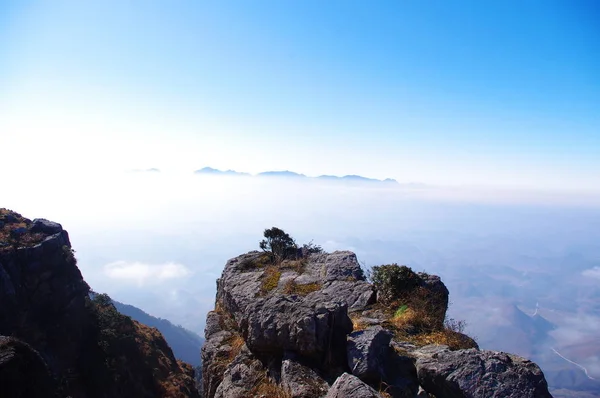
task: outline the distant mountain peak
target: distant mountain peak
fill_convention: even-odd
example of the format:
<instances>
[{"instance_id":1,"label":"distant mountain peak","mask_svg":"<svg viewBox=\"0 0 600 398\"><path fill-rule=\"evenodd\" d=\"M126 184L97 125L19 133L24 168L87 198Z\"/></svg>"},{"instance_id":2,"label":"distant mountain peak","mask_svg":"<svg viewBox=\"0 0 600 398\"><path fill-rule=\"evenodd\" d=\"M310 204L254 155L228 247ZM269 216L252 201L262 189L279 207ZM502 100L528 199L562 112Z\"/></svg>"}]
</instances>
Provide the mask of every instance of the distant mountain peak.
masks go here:
<instances>
[{"instance_id":1,"label":"distant mountain peak","mask_svg":"<svg viewBox=\"0 0 600 398\"><path fill-rule=\"evenodd\" d=\"M282 170L284 171L268 171L262 172L257 174L257 176L263 176L284 177L307 177L306 175L287 170Z\"/></svg>"},{"instance_id":2,"label":"distant mountain peak","mask_svg":"<svg viewBox=\"0 0 600 398\"><path fill-rule=\"evenodd\" d=\"M226 170L221 170L210 167L205 167L196 171L193 173L198 174L223 175L231 175L244 176L248 176L251 174L247 173L239 172L230 169Z\"/></svg>"},{"instance_id":3,"label":"distant mountain peak","mask_svg":"<svg viewBox=\"0 0 600 398\"><path fill-rule=\"evenodd\" d=\"M356 175L346 175L342 176L326 175L322 175L315 177L311 177L303 174L288 170L271 170L258 173L253 176L258 177L270 177L293 178L302 178L314 180L343 181L341 182L368 182L375 183L398 184L398 183L395 179L387 178L382 180ZM249 176L251 176L251 174L243 172L239 172L234 170L221 170L210 167L205 167L195 171L194 174L215 175Z\"/></svg>"}]
</instances>

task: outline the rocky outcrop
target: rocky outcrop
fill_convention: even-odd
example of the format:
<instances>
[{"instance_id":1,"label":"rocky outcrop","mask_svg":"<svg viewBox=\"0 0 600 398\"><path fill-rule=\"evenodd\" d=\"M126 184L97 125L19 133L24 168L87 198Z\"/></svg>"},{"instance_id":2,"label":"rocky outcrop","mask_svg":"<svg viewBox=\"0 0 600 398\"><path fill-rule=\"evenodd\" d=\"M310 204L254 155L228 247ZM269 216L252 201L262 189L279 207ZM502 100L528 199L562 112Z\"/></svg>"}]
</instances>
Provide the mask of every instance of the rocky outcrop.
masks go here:
<instances>
[{"instance_id":1,"label":"rocky outcrop","mask_svg":"<svg viewBox=\"0 0 600 398\"><path fill-rule=\"evenodd\" d=\"M445 347L433 346L419 352L416 364L419 382L425 390L439 397L458 398L466 397L515 398L544 398L551 397L543 373L535 363L517 356L500 352L470 350L450 351Z\"/></svg>"},{"instance_id":2,"label":"rocky outcrop","mask_svg":"<svg viewBox=\"0 0 600 398\"><path fill-rule=\"evenodd\" d=\"M377 391L362 381L358 377L345 373L337 379L333 384L325 397L328 398L384 398Z\"/></svg>"},{"instance_id":3,"label":"rocky outcrop","mask_svg":"<svg viewBox=\"0 0 600 398\"><path fill-rule=\"evenodd\" d=\"M59 224L43 219L29 220L7 209L0 209L0 335L12 337L0 339L0 390L13 389L20 378L12 376L26 365L29 369L22 374L30 376L29 381L40 380L36 385L45 386L44 397L182 397L197 396L193 379L193 370L187 365L177 362L161 334L155 329L146 327L118 313L109 300L90 299L90 289L78 269L67 231ZM35 387L25 383L14 393L0 396L34 396L26 391Z\"/></svg>"},{"instance_id":4,"label":"rocky outcrop","mask_svg":"<svg viewBox=\"0 0 600 398\"><path fill-rule=\"evenodd\" d=\"M205 333L206 342L202 350L203 368L203 391L205 397L262 396L305 398L312 397L378 397L411 398L431 395L465 397L516 396L524 389L530 388L534 397L549 397L543 374L536 365L507 354L480 351L474 341L457 331L443 325L448 303L448 290L438 276L411 273L411 290L403 291L402 297L408 301L394 304L398 308L377 301L377 290L366 279L354 254L346 251L311 254L300 252L298 258L273 264L262 252L251 252L229 260L217 285L216 308L208 314ZM469 365L471 372L461 372L459 368ZM438 343L450 344L454 351ZM493 396L492 387L501 392Z\"/></svg>"},{"instance_id":5,"label":"rocky outcrop","mask_svg":"<svg viewBox=\"0 0 600 398\"><path fill-rule=\"evenodd\" d=\"M0 396L4 397L25 398L45 398L52 395L56 389L56 385L46 364L38 352L29 345L14 338L2 336L0 339Z\"/></svg>"}]
</instances>

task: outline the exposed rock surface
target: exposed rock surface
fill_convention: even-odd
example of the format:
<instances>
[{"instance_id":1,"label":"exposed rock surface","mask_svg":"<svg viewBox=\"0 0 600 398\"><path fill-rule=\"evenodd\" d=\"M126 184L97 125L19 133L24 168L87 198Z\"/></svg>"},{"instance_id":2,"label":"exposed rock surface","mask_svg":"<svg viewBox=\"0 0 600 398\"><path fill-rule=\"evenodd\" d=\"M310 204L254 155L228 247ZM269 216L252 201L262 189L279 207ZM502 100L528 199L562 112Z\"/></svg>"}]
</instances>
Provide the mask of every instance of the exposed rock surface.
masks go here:
<instances>
[{"instance_id":1,"label":"exposed rock surface","mask_svg":"<svg viewBox=\"0 0 600 398\"><path fill-rule=\"evenodd\" d=\"M12 211L0 208L0 335L11 336L18 340L3 340L0 350L2 358L0 389L13 387L15 383L4 377L24 364L29 364L31 368L24 373L30 375L29 384L38 379L40 386L48 384L44 397L73 397L191 397L198 396L194 386L193 371L189 365L177 362L161 334L157 330L138 323L118 313L110 302L101 303L89 298L90 289L78 269L68 234L60 224L42 219L31 221ZM51 382L46 383L43 369L47 369ZM26 383L21 386L23 391L33 387ZM0 396L17 396L17 392Z\"/></svg>"},{"instance_id":2,"label":"exposed rock surface","mask_svg":"<svg viewBox=\"0 0 600 398\"><path fill-rule=\"evenodd\" d=\"M383 374L385 373L386 359L390 350L390 344L392 337L392 333L384 329L380 326L375 326L364 330L351 333L348 337L347 342L348 365L354 375L363 380L378 383L381 379Z\"/></svg>"},{"instance_id":3,"label":"exposed rock surface","mask_svg":"<svg viewBox=\"0 0 600 398\"><path fill-rule=\"evenodd\" d=\"M326 398L382 398L381 394L355 376L345 373L335 381L327 393Z\"/></svg>"},{"instance_id":4,"label":"exposed rock surface","mask_svg":"<svg viewBox=\"0 0 600 398\"><path fill-rule=\"evenodd\" d=\"M282 362L281 371L281 384L285 389L289 391L292 398L303 398L320 397L327 393L329 387L326 381L318 375L315 371L308 367L299 363L292 359L286 359Z\"/></svg>"},{"instance_id":5,"label":"exposed rock surface","mask_svg":"<svg viewBox=\"0 0 600 398\"><path fill-rule=\"evenodd\" d=\"M438 276L418 273L415 294L421 307L409 305L406 310L414 322L420 322L419 313L428 317L427 329L393 318L395 310L377 302L377 292L364 276L354 253L343 251L331 253L307 254L299 250L299 258L275 264L261 252L251 252L229 260L217 285L216 309L208 314L205 333L206 342L202 350L203 366L203 390L205 398L242 396L253 397L376 397L411 398L433 394L438 397L472 397L485 398L495 396L518 397L522 389L530 389L534 395L522 395L541 398L549 396L543 375L533 363L502 353L491 354L477 349L459 349L451 352L447 347L436 345L423 347L427 341L448 339L456 344L477 347L475 342L458 332L445 329L443 323L448 304L448 290ZM462 366L471 366L472 373L459 371ZM494 396L491 387L501 391Z\"/></svg>"},{"instance_id":6,"label":"exposed rock surface","mask_svg":"<svg viewBox=\"0 0 600 398\"><path fill-rule=\"evenodd\" d=\"M0 397L27 398L45 398L53 395L56 390L56 385L45 362L38 352L29 345L11 337L0 336Z\"/></svg>"},{"instance_id":7,"label":"exposed rock surface","mask_svg":"<svg viewBox=\"0 0 600 398\"><path fill-rule=\"evenodd\" d=\"M425 390L439 397L460 398L464 397L517 398L544 398L551 397L543 373L535 363L517 356L500 352L488 351L468 350L450 351L444 347L434 346L422 351L421 355L416 362L419 381Z\"/></svg>"}]
</instances>

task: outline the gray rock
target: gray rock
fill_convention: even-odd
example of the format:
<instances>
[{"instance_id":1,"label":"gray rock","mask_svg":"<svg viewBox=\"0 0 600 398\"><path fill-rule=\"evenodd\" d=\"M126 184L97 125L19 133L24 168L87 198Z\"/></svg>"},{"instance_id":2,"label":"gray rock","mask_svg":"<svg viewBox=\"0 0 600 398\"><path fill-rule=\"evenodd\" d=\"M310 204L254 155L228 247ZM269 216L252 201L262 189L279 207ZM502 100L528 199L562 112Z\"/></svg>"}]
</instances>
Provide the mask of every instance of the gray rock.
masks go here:
<instances>
[{"instance_id":1,"label":"gray rock","mask_svg":"<svg viewBox=\"0 0 600 398\"><path fill-rule=\"evenodd\" d=\"M417 393L416 398L429 398L429 395L420 385Z\"/></svg>"},{"instance_id":2,"label":"gray rock","mask_svg":"<svg viewBox=\"0 0 600 398\"><path fill-rule=\"evenodd\" d=\"M426 391L439 397L458 398L550 398L547 383L541 370L535 363L520 357L500 352L488 351L479 351L474 349L451 351L441 348L437 350L429 346L426 353L421 352L421 356L415 361L420 384Z\"/></svg>"},{"instance_id":3,"label":"gray rock","mask_svg":"<svg viewBox=\"0 0 600 398\"><path fill-rule=\"evenodd\" d=\"M292 398L313 398L322 397L327 393L329 386L315 371L291 359L287 359L282 362L281 373L281 385L289 391L290 391Z\"/></svg>"},{"instance_id":4,"label":"gray rock","mask_svg":"<svg viewBox=\"0 0 600 398\"><path fill-rule=\"evenodd\" d=\"M319 292L314 292L305 297L289 296L278 294L265 298L256 298L254 302L247 306L244 313L240 317L240 329L248 346L252 351L261 355L282 356L284 351L292 351L305 358L329 366L331 362L344 357L346 335L352 331L352 324L347 314L346 303L333 301L333 298L325 296Z\"/></svg>"},{"instance_id":5,"label":"gray rock","mask_svg":"<svg viewBox=\"0 0 600 398\"><path fill-rule=\"evenodd\" d=\"M325 398L382 398L381 394L355 376L345 373L336 380L329 390Z\"/></svg>"},{"instance_id":6,"label":"gray rock","mask_svg":"<svg viewBox=\"0 0 600 398\"><path fill-rule=\"evenodd\" d=\"M18 222L18 218L12 214L6 214L3 219L4 219L5 222L11 224L9 223L14 223Z\"/></svg>"},{"instance_id":7,"label":"gray rock","mask_svg":"<svg viewBox=\"0 0 600 398\"><path fill-rule=\"evenodd\" d=\"M243 347L241 351L229 365L223 374L223 378L216 390L214 396L216 398L238 398L244 396L248 393L249 387L255 386L265 374L262 368L261 362L254 358L247 348Z\"/></svg>"},{"instance_id":8,"label":"gray rock","mask_svg":"<svg viewBox=\"0 0 600 398\"><path fill-rule=\"evenodd\" d=\"M29 230L33 233L43 233L51 235L61 232L63 229L61 224L44 219L38 218L39 219L34 219Z\"/></svg>"},{"instance_id":9,"label":"gray rock","mask_svg":"<svg viewBox=\"0 0 600 398\"><path fill-rule=\"evenodd\" d=\"M54 395L55 386L49 369L40 354L28 344L11 337L0 336L0 395L8 397L17 397L44 398Z\"/></svg>"},{"instance_id":10,"label":"gray rock","mask_svg":"<svg viewBox=\"0 0 600 398\"><path fill-rule=\"evenodd\" d=\"M385 363L390 351L390 343L392 336L391 332L379 326L374 326L361 331L357 331L350 334L347 341L347 353L348 365L351 370L352 374L360 378L361 380L371 384L378 383L383 377L385 370Z\"/></svg>"},{"instance_id":11,"label":"gray rock","mask_svg":"<svg viewBox=\"0 0 600 398\"><path fill-rule=\"evenodd\" d=\"M367 281L354 253L350 251L337 251L332 253L321 253L310 256L310 262L309 266L312 272L317 271L316 274L322 278L323 282L344 281Z\"/></svg>"},{"instance_id":12,"label":"gray rock","mask_svg":"<svg viewBox=\"0 0 600 398\"><path fill-rule=\"evenodd\" d=\"M263 254L259 252L251 252L228 261L222 276L217 285L217 298L228 312L232 314L250 350L258 355L282 356L285 350L295 352L302 357L324 366L330 366L332 361L345 366L345 336L352 331L352 325L347 313L347 307L354 305L366 305L374 296L372 287L367 283L354 254L350 252L321 253L309 256L300 273L292 269L283 269L278 287L263 297L257 297L257 293L260 289L264 272L263 268L252 267L252 262ZM284 294L284 283L294 280L298 284L313 282L321 284L322 288L305 296Z\"/></svg>"}]
</instances>

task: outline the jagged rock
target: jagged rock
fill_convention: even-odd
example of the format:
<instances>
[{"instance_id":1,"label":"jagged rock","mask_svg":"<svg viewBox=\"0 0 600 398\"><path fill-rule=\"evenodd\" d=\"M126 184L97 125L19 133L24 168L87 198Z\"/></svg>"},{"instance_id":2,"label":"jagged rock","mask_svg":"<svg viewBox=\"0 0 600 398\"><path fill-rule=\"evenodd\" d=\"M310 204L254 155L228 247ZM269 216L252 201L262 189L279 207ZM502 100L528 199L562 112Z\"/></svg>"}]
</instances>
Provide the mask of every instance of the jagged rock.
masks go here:
<instances>
[{"instance_id":1,"label":"jagged rock","mask_svg":"<svg viewBox=\"0 0 600 398\"><path fill-rule=\"evenodd\" d=\"M30 231L33 233L42 233L52 235L61 232L63 229L61 224L44 219L38 218L39 219L34 219L30 227Z\"/></svg>"},{"instance_id":2,"label":"jagged rock","mask_svg":"<svg viewBox=\"0 0 600 398\"><path fill-rule=\"evenodd\" d=\"M413 398L419 394L419 384L428 389L437 387L418 378L415 361L436 363L438 357L451 353L447 347L426 347L421 349L410 343L394 341L392 334L383 327L391 327L389 310L376 303L377 292L366 279L354 254L350 252L321 253L273 264L263 253L254 251L229 260L217 285L216 311L209 313L205 333L207 340L202 350L203 366L203 390L205 398L228 397L252 394L290 394L295 398L321 397L326 392L326 382L335 381L325 394L329 398L378 397ZM439 277L421 273L413 292L418 309L433 319L424 331L414 324L415 334L441 330L448 304L448 291ZM244 343L244 355L232 349L233 341ZM353 325L349 317L349 311L357 325L362 324L365 330L352 332ZM468 375L461 374L459 383L469 383ZM259 380L263 390L256 392L255 383ZM482 378L504 377L484 374ZM446 397L443 390L438 398Z\"/></svg>"},{"instance_id":3,"label":"jagged rock","mask_svg":"<svg viewBox=\"0 0 600 398\"><path fill-rule=\"evenodd\" d=\"M213 397L219 385L223 379L223 374L227 364L223 362L223 358L230 358L231 347L225 342L233 335L231 331L223 330L222 326L225 322L223 315L213 311L208 313L205 331L205 342L201 350L203 383L203 397Z\"/></svg>"},{"instance_id":4,"label":"jagged rock","mask_svg":"<svg viewBox=\"0 0 600 398\"><path fill-rule=\"evenodd\" d=\"M329 387L326 381L321 378L317 373L308 367L301 364L292 359L286 359L282 362L281 373L281 385L289 391L292 398L315 398L324 396L327 392Z\"/></svg>"},{"instance_id":5,"label":"jagged rock","mask_svg":"<svg viewBox=\"0 0 600 398\"><path fill-rule=\"evenodd\" d=\"M342 358L346 347L340 347L339 341L345 341L346 336L352 329L352 324L347 314L346 304L316 292L302 298L286 296L278 294L265 299L259 298L253 303L247 306L244 316L240 322L240 329L249 348L254 352L260 355L282 356L284 351L292 351L297 353L301 356L321 363ZM338 349L332 352L337 345Z\"/></svg>"},{"instance_id":6,"label":"jagged rock","mask_svg":"<svg viewBox=\"0 0 600 398\"><path fill-rule=\"evenodd\" d=\"M449 300L449 291L438 275L430 275L425 273L419 272L418 275L421 279L421 286L427 290L428 307L428 311L435 320L438 328L443 328L446 313L448 308Z\"/></svg>"},{"instance_id":7,"label":"jagged rock","mask_svg":"<svg viewBox=\"0 0 600 398\"><path fill-rule=\"evenodd\" d=\"M385 362L390 350L390 342L393 334L380 326L376 326L352 333L348 336L347 345L348 365L353 375L368 383L376 383L380 381L384 373Z\"/></svg>"},{"instance_id":8,"label":"jagged rock","mask_svg":"<svg viewBox=\"0 0 600 398\"><path fill-rule=\"evenodd\" d=\"M334 383L329 390L325 398L382 398L381 394L355 376L345 373L334 382Z\"/></svg>"},{"instance_id":9,"label":"jagged rock","mask_svg":"<svg viewBox=\"0 0 600 398\"><path fill-rule=\"evenodd\" d=\"M374 296L372 287L367 283L354 254L350 252L341 252L317 254L309 256L301 272L292 268L283 270L277 287L263 297L257 297L265 270L248 265L261 256L261 252L252 252L228 261L222 276L217 285L217 298L237 322L247 345L254 354L265 356L282 356L284 351L296 352L303 357L324 365L331 365L331 361L341 363L345 362L345 337L353 328L347 313L347 307L356 305L365 306ZM300 284L310 281L319 285L320 289L305 296L285 294L282 287L290 281Z\"/></svg>"},{"instance_id":10,"label":"jagged rock","mask_svg":"<svg viewBox=\"0 0 600 398\"><path fill-rule=\"evenodd\" d=\"M16 339L0 335L0 397L25 398L44 398L53 396L55 392L55 385L49 370L45 362L36 350L29 345Z\"/></svg>"},{"instance_id":11,"label":"jagged rock","mask_svg":"<svg viewBox=\"0 0 600 398\"><path fill-rule=\"evenodd\" d=\"M264 376L265 372L263 370L261 362L254 358L247 347L243 347L240 352L228 366L224 374L221 382L215 392L214 398L238 398L243 396L248 393L249 389L253 386L257 385Z\"/></svg>"},{"instance_id":12,"label":"jagged rock","mask_svg":"<svg viewBox=\"0 0 600 398\"><path fill-rule=\"evenodd\" d=\"M45 361L53 378L57 380L58 396L87 397L91 396L120 398L129 397L199 397L194 385L193 368L176 361L171 350L160 333L155 329L144 326L118 313L112 304L105 305L90 298L90 289L77 266L67 232L59 224L44 220L31 221L6 209L0 209L0 218L6 222L0 229L0 243L11 243L0 247L0 335L13 336L33 348L27 352L24 344L11 346L18 355L8 358L2 366L9 371L20 364L20 360L30 358L32 369L37 369L39 364L32 353L37 351ZM15 223L26 230L17 236L9 234ZM33 377L22 385L24 391L35 382ZM41 396L53 396L49 386ZM19 395L0 392L0 397L11 397ZM38 384L45 385L42 379Z\"/></svg>"},{"instance_id":13,"label":"jagged rock","mask_svg":"<svg viewBox=\"0 0 600 398\"><path fill-rule=\"evenodd\" d=\"M477 398L550 398L547 383L541 370L535 363L520 357L500 352L488 351L479 351L474 349L451 351L444 347L427 347L417 351L420 355L416 362L418 377L420 383L426 391L439 397L458 398L470 397Z\"/></svg>"}]
</instances>

